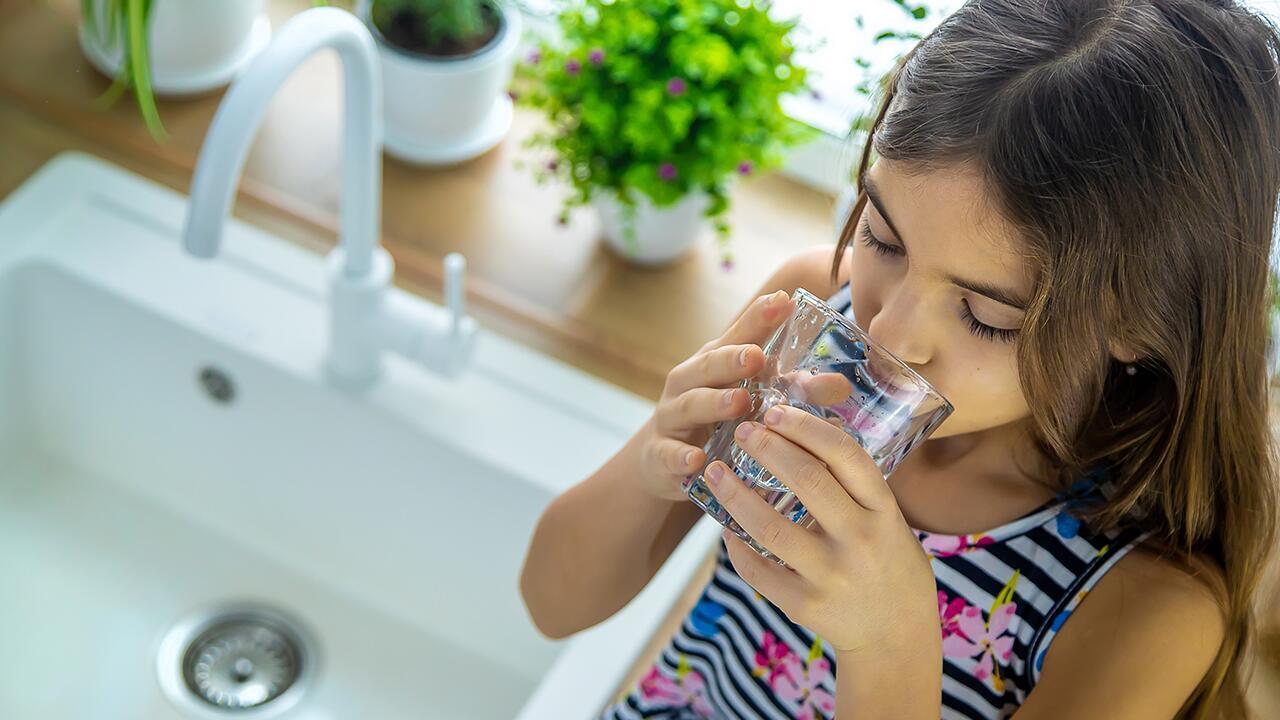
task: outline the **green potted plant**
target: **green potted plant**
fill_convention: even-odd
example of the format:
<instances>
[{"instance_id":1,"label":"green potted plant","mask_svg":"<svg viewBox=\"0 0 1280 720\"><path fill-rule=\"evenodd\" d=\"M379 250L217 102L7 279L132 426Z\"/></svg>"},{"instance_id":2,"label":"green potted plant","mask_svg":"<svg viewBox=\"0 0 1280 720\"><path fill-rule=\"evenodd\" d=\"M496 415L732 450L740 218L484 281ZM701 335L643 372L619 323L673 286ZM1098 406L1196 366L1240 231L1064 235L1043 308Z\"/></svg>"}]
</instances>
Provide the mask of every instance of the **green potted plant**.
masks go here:
<instances>
[{"instance_id":1,"label":"green potted plant","mask_svg":"<svg viewBox=\"0 0 1280 720\"><path fill-rule=\"evenodd\" d=\"M500 142L512 125L512 103L507 93L522 26L519 9L505 0L360 0L356 10L378 42L384 81L384 144L388 153L404 161L428 165L454 164L480 155Z\"/></svg>"},{"instance_id":2,"label":"green potted plant","mask_svg":"<svg viewBox=\"0 0 1280 720\"><path fill-rule=\"evenodd\" d=\"M635 264L661 266L687 253L709 218L715 227L724 265L730 267L729 226L724 217L733 178L748 176L779 164L783 147L809 136L809 131L783 114L779 98L805 89L805 70L794 63L791 32L796 22L770 18L770 4L762 0L584 0L558 15L559 38L543 40L517 69L515 92L519 103L544 111L550 128L533 134L526 146L548 151L550 156L535 167L539 181L554 177L569 183L574 190L561 207L560 223L566 223L572 207L590 204L598 211L606 243Z\"/></svg>"},{"instance_id":3,"label":"green potted plant","mask_svg":"<svg viewBox=\"0 0 1280 720\"><path fill-rule=\"evenodd\" d=\"M270 24L264 12L262 0L82 0L78 39L87 60L114 83L100 99L102 107L116 101L129 87L134 91L142 116L154 138L163 139L165 135L155 102L155 94L176 96L198 94L227 84L270 40Z\"/></svg>"}]
</instances>

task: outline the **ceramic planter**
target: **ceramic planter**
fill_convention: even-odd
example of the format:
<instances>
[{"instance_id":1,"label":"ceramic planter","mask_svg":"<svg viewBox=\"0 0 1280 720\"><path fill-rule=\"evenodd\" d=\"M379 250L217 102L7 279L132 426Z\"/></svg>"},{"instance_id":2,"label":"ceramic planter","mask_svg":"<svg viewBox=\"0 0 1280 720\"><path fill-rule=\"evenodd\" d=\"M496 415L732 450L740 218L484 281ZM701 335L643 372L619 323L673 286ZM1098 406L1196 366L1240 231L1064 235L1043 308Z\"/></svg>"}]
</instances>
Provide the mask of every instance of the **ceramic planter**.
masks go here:
<instances>
[{"instance_id":1,"label":"ceramic planter","mask_svg":"<svg viewBox=\"0 0 1280 720\"><path fill-rule=\"evenodd\" d=\"M451 165L479 156L499 143L510 129L514 107L506 91L512 75L522 27L520 11L506 2L495 4L500 20L499 31L486 45L468 55L440 56L422 54L391 44L371 19L372 0L360 0L356 11L378 41L384 82L384 145L387 153L403 161L424 165Z\"/></svg>"},{"instance_id":2,"label":"ceramic planter","mask_svg":"<svg viewBox=\"0 0 1280 720\"><path fill-rule=\"evenodd\" d=\"M628 242L625 235L627 219L623 207L612 193L600 191L594 194L591 201L599 216L605 243L627 261L640 265L651 266L670 264L688 252L709 225L704 213L709 205L709 197L703 192L691 193L673 205L657 207L642 193L638 193L634 217L634 242Z\"/></svg>"},{"instance_id":3,"label":"ceramic planter","mask_svg":"<svg viewBox=\"0 0 1280 720\"><path fill-rule=\"evenodd\" d=\"M263 11L264 0L154 0L148 26L148 35L153 89L157 95L186 95L206 92L228 84L270 40L270 23ZM125 42L123 28L117 25L109 36L91 30L83 17L79 29L79 41L83 52L92 65L105 75L113 79L120 70ZM100 0L93 3L96 26L99 30L107 28L106 13L108 2Z\"/></svg>"}]
</instances>

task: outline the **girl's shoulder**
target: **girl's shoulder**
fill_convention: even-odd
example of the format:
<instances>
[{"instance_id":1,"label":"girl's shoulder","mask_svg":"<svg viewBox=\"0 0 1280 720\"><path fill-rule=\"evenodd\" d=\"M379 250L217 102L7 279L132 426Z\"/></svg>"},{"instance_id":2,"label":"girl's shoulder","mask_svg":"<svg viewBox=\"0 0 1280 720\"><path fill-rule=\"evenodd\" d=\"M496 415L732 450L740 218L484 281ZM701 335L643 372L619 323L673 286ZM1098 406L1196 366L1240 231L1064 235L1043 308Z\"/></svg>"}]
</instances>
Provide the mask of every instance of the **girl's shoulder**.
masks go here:
<instances>
[{"instance_id":1,"label":"girl's shoulder","mask_svg":"<svg viewBox=\"0 0 1280 720\"><path fill-rule=\"evenodd\" d=\"M838 269L836 282L832 284L830 271L835 258L835 245L819 245L800 250L791 255L774 274L773 279L776 285L791 291L798 287L802 287L817 297L824 299L829 298L848 283L850 277L852 252L846 251Z\"/></svg>"},{"instance_id":2,"label":"girl's shoulder","mask_svg":"<svg viewBox=\"0 0 1280 720\"><path fill-rule=\"evenodd\" d=\"M1126 697L1129 704L1119 716L1171 702L1174 707L1194 689L1214 660L1226 632L1226 592L1222 572L1208 556L1198 555L1183 561L1149 538L1121 558L1096 584L1063 625L1044 658L1042 674L1026 704L1048 708L1071 697L1077 708L1109 712L1121 710L1111 705L1116 697Z\"/></svg>"}]
</instances>

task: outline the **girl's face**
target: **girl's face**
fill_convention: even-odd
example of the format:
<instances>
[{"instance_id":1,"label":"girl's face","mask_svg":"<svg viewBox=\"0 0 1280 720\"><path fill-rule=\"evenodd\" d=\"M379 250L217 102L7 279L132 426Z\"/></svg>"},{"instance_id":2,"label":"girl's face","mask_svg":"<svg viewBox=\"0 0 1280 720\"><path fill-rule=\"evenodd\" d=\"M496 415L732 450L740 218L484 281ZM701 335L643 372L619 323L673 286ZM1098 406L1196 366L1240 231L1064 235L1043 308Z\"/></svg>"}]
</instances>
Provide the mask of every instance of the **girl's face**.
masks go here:
<instances>
[{"instance_id":1,"label":"girl's face","mask_svg":"<svg viewBox=\"0 0 1280 720\"><path fill-rule=\"evenodd\" d=\"M1016 369L1015 348L1033 280L1026 263L1018 254L1015 230L993 209L980 176L968 166L910 174L903 165L881 158L868 170L865 183L870 198L858 223L852 249L850 288L855 321L875 339L929 380L955 407L955 411L930 437L939 438L986 430L1018 421L1030 416Z\"/></svg>"}]
</instances>

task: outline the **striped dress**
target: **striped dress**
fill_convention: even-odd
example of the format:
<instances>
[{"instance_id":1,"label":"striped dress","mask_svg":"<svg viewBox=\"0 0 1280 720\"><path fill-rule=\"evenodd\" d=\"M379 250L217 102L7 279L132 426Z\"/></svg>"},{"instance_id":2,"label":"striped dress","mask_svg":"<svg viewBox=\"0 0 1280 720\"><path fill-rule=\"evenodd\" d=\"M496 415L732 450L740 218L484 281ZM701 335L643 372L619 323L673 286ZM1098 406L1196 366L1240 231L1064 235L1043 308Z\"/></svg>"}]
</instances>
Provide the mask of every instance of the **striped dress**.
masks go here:
<instances>
[{"instance_id":1,"label":"striped dress","mask_svg":"<svg viewBox=\"0 0 1280 720\"><path fill-rule=\"evenodd\" d=\"M943 639L942 718L1009 718L1038 682L1045 651L1072 611L1111 566L1150 534L1133 525L1095 533L1071 512L1079 506L1110 496L1113 486L1096 470L1021 518L976 535L949 535L915 530L932 564L936 581L940 629ZM722 539L713 575L695 606L644 677L601 713L601 720L725 718L804 719L833 718L835 710L835 656L827 642L794 622L736 575ZM849 299L846 284L827 304L849 314Z\"/></svg>"}]
</instances>

